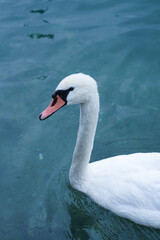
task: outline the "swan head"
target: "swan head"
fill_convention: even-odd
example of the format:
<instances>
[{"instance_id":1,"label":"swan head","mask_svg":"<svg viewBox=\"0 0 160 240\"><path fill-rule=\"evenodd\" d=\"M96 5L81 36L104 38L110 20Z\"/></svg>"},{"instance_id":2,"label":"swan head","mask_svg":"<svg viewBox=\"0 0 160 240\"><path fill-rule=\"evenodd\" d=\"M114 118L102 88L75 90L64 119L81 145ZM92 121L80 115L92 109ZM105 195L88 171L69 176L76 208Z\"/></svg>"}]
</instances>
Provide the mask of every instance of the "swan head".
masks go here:
<instances>
[{"instance_id":1,"label":"swan head","mask_svg":"<svg viewBox=\"0 0 160 240\"><path fill-rule=\"evenodd\" d=\"M84 103L88 101L97 94L97 86L96 82L93 78L88 75L82 74L83 73L79 73L77 74L73 74L66 77L59 83L56 89L52 95L52 100L48 107L40 114L39 118L40 120L44 120L53 114L58 110L64 106L66 105L79 104Z\"/></svg>"}]
</instances>

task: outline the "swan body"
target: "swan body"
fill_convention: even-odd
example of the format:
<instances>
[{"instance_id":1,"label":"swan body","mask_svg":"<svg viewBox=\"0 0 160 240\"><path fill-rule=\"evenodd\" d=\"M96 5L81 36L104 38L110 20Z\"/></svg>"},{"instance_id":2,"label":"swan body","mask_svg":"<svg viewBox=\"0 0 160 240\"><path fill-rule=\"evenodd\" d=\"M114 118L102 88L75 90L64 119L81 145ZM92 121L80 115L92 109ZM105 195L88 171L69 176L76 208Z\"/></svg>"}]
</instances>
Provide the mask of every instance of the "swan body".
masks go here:
<instances>
[{"instance_id":1,"label":"swan body","mask_svg":"<svg viewBox=\"0 0 160 240\"><path fill-rule=\"evenodd\" d=\"M40 114L40 120L44 120L65 105L80 104L80 121L76 144L69 173L69 179L72 186L76 189L85 193L98 204L107 209L112 211L119 216L127 218L139 224L160 228L160 153L138 153L127 155L123 155L117 156L91 163L89 163L92 150L97 123L99 110L99 98L96 81L89 76L81 73L77 74L73 74L63 79L57 87L50 105Z\"/></svg>"}]
</instances>

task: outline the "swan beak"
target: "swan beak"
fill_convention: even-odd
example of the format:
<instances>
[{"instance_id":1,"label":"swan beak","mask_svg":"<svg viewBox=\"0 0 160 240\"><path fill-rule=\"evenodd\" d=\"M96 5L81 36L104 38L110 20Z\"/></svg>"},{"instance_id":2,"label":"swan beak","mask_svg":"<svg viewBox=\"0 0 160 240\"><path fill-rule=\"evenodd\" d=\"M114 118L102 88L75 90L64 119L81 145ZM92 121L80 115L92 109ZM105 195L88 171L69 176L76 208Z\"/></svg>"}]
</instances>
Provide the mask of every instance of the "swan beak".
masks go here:
<instances>
[{"instance_id":1,"label":"swan beak","mask_svg":"<svg viewBox=\"0 0 160 240\"><path fill-rule=\"evenodd\" d=\"M40 114L39 118L40 120L44 120L53 114L58 110L65 105L66 105L66 102L63 100L57 95L51 102L47 108Z\"/></svg>"}]
</instances>

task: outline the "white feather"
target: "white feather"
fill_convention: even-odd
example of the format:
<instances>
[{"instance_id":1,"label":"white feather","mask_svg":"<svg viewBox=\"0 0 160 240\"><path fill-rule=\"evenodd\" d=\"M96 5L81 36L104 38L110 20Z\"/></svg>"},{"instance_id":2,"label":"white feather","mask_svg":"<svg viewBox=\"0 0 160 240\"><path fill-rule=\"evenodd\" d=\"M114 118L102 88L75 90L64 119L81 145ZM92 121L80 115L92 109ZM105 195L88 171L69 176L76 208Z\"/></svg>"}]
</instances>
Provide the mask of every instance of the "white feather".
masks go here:
<instances>
[{"instance_id":1,"label":"white feather","mask_svg":"<svg viewBox=\"0 0 160 240\"><path fill-rule=\"evenodd\" d=\"M80 73L71 75L63 79L58 86L56 90L63 89L67 89L74 86L74 90L70 92L67 98L67 105L80 103L80 122L78 134L69 175L70 182L73 187L87 194L97 203L103 207L112 211L118 215L129 219L140 224L160 228L160 153L137 153L129 155L122 155L106 159L89 164L97 124L99 108L99 98L97 89L97 85L94 79L89 76Z\"/></svg>"}]
</instances>

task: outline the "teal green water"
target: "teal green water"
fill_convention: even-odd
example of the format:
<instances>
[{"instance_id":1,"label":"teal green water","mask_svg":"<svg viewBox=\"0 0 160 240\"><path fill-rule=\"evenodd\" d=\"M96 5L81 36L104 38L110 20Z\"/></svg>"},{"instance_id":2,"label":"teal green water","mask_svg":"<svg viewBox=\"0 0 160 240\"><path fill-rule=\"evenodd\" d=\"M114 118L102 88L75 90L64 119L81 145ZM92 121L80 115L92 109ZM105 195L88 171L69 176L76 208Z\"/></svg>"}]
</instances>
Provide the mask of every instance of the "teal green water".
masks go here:
<instances>
[{"instance_id":1,"label":"teal green water","mask_svg":"<svg viewBox=\"0 0 160 240\"><path fill-rule=\"evenodd\" d=\"M160 11L160 0L124 1L112 0L87 0L49 1L24 0L20 1L10 0L0 0L0 7L1 11L0 19L0 142L0 239L7 240L64 240L68 239L85 240L160 240L160 230L141 226L119 217L95 204L85 195L71 188L68 179L68 173L77 133L79 114L79 106L66 107L50 118L40 123L38 117L40 112L47 106L51 99L51 95L61 79L67 75L77 72L83 72L94 77L98 82L101 104L101 108L98 127L92 157L92 161L115 155L137 152L145 152L160 151Z\"/></svg>"}]
</instances>

